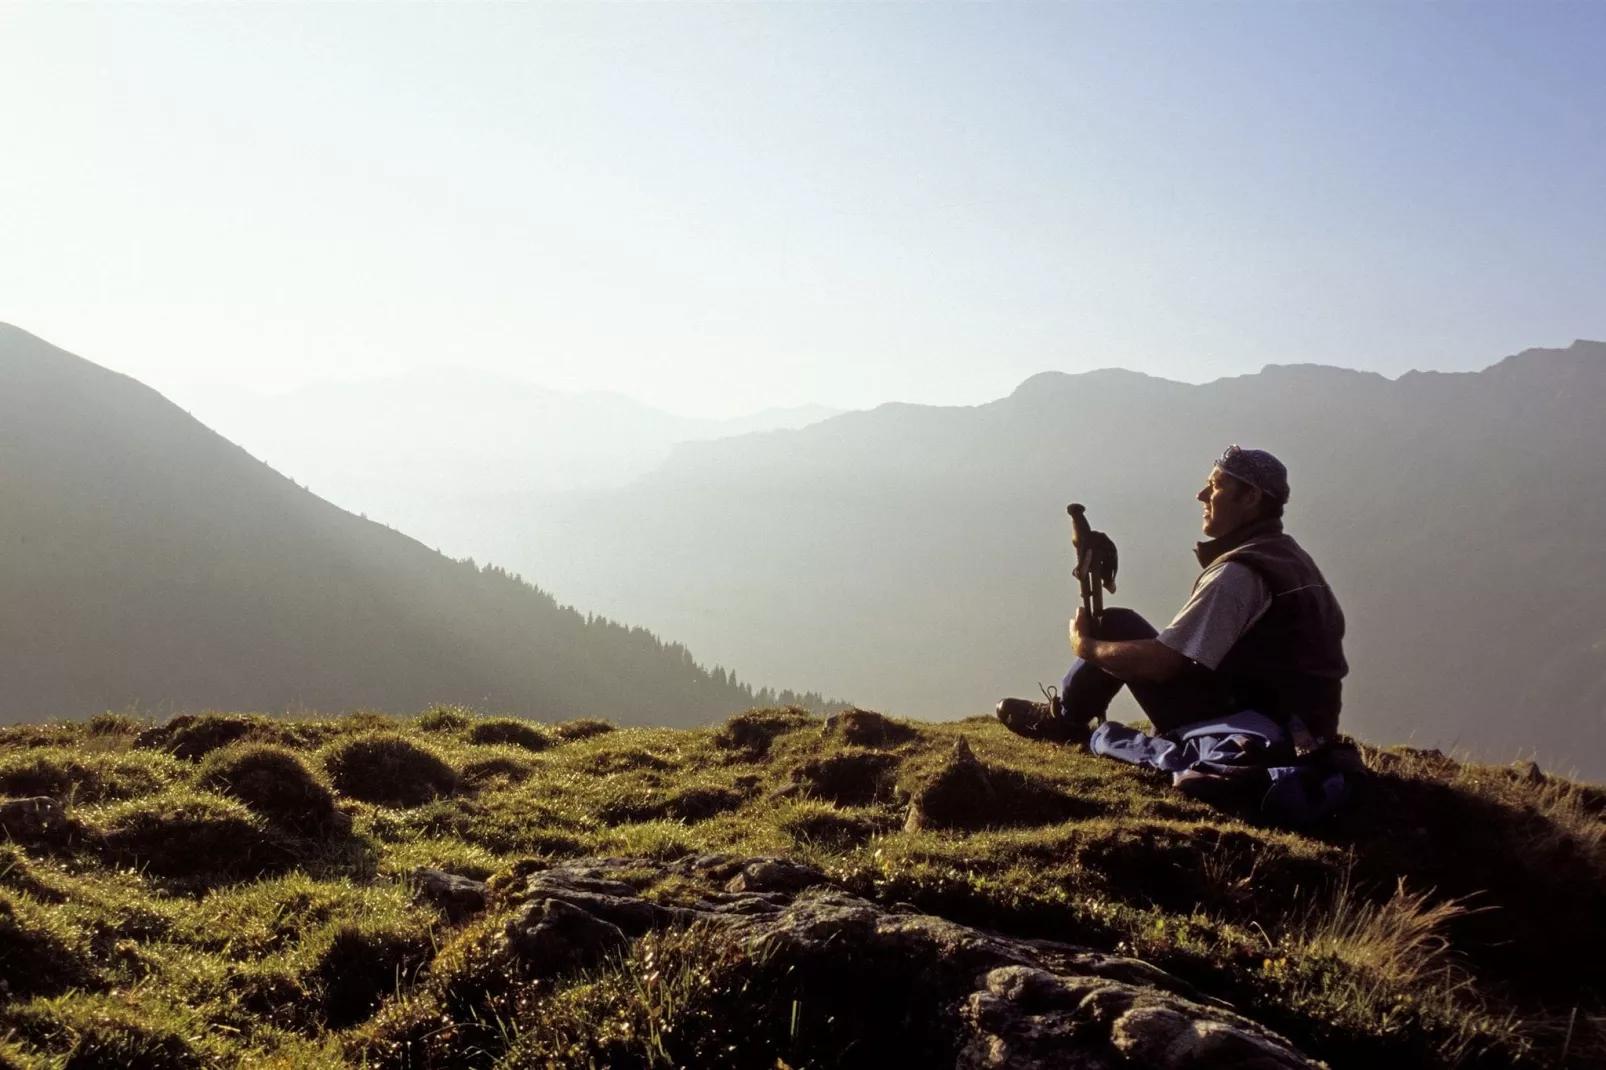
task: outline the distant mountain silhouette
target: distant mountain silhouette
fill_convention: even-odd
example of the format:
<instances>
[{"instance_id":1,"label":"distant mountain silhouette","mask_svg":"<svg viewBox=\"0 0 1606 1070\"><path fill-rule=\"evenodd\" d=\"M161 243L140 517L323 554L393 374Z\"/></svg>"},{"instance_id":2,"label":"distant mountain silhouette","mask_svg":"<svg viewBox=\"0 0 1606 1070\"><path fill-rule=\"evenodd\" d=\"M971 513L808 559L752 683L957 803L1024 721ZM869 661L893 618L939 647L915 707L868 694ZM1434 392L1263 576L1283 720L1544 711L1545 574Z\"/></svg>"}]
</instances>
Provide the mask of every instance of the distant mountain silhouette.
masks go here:
<instances>
[{"instance_id":1,"label":"distant mountain silhouette","mask_svg":"<svg viewBox=\"0 0 1606 1070\"><path fill-rule=\"evenodd\" d=\"M1195 387L1124 371L1035 375L1004 400L965 409L889 405L793 431L682 446L665 466L622 492L481 504L473 535L576 600L647 623L764 678L800 679L900 714L942 718L988 712L995 698L1058 679L1068 657L1065 633L1072 597L1065 502L1079 499L1122 549L1120 598L1162 623L1183 602L1196 570L1189 548L1200 536L1194 495L1219 451L1232 442L1275 450L1292 469L1288 527L1313 553L1340 595L1350 623L1346 727L1370 739L1456 747L1495 760L1528 754L1599 779L1606 771L1606 344L1581 341L1564 350L1531 349L1476 374L1411 373L1396 379L1322 366L1280 366Z\"/></svg>"},{"instance_id":2,"label":"distant mountain silhouette","mask_svg":"<svg viewBox=\"0 0 1606 1070\"><path fill-rule=\"evenodd\" d=\"M505 572L449 560L404 535L351 515L306 491L203 426L152 390L49 345L13 326L0 329L0 721L75 716L134 703L159 710L383 707L404 711L446 701L551 719L601 715L623 723L694 724L753 705L754 694L722 671L705 672L680 645L665 644L645 630L585 617Z\"/></svg>"},{"instance_id":3,"label":"distant mountain silhouette","mask_svg":"<svg viewBox=\"0 0 1606 1070\"><path fill-rule=\"evenodd\" d=\"M173 398L208 426L331 501L420 536L451 529L441 514L464 495L511 495L621 486L663 464L677 443L805 426L838 413L821 405L773 409L733 419L697 419L667 413L620 393L552 391L515 378L469 370L433 367L387 378L313 383L282 394L264 395L233 387L194 387L178 392Z\"/></svg>"}]
</instances>

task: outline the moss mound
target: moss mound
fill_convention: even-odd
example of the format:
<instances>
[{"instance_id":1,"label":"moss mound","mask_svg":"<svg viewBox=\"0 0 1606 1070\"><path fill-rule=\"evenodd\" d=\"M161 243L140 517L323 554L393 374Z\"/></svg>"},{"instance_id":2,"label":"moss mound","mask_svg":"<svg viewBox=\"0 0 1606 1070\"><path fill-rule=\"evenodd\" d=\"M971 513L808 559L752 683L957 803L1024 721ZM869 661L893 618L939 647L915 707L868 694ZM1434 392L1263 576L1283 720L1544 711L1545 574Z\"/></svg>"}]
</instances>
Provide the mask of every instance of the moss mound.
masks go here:
<instances>
[{"instance_id":1,"label":"moss mound","mask_svg":"<svg viewBox=\"0 0 1606 1070\"><path fill-rule=\"evenodd\" d=\"M521 784L532 775L535 767L532 763L512 757L499 756L471 762L464 764L461 775L464 782L476 788L482 788L495 782L511 785Z\"/></svg>"},{"instance_id":2,"label":"moss mound","mask_svg":"<svg viewBox=\"0 0 1606 1070\"><path fill-rule=\"evenodd\" d=\"M552 731L557 738L565 742L576 742L617 731L615 726L605 720L582 718L561 723L554 726Z\"/></svg>"},{"instance_id":3,"label":"moss mound","mask_svg":"<svg viewBox=\"0 0 1606 1070\"><path fill-rule=\"evenodd\" d=\"M277 746L244 744L214 752L204 761L200 784L204 787L236 798L256 813L282 827L302 835L321 835L330 829L336 812L334 795L293 752Z\"/></svg>"},{"instance_id":4,"label":"moss mound","mask_svg":"<svg viewBox=\"0 0 1606 1070\"><path fill-rule=\"evenodd\" d=\"M217 1063L202 1056L187 1038L165 1023L156 1024L140 1013L142 1009L108 997L94 997L83 1001L29 1005L5 1014L6 1022L16 1035L55 1056L47 1064L65 1070L201 1070Z\"/></svg>"},{"instance_id":5,"label":"moss mound","mask_svg":"<svg viewBox=\"0 0 1606 1070\"><path fill-rule=\"evenodd\" d=\"M838 736L846 744L865 747L890 747L907 743L919 737L917 729L911 725L901 723L874 711L855 708L841 711L827 718L824 728L825 734Z\"/></svg>"},{"instance_id":6,"label":"moss mound","mask_svg":"<svg viewBox=\"0 0 1606 1070\"><path fill-rule=\"evenodd\" d=\"M82 1035L62 1064L62 1070L127 1070L133 1066L143 1070L203 1070L208 1064L184 1038L170 1032L154 1032L134 1023L107 1023L100 1023Z\"/></svg>"},{"instance_id":7,"label":"moss mound","mask_svg":"<svg viewBox=\"0 0 1606 1070\"><path fill-rule=\"evenodd\" d=\"M324 758L325 767L337 791L349 797L376 804L406 807L422 805L436 798L453 794L459 789L460 779L455 769L433 751L398 734L385 733L365 736L334 745Z\"/></svg>"},{"instance_id":8,"label":"moss mound","mask_svg":"<svg viewBox=\"0 0 1606 1070\"><path fill-rule=\"evenodd\" d=\"M0 794L19 798L41 796L84 804L133 798L160 790L177 777L177 772L164 757L152 755L84 752L70 747L46 747L0 756Z\"/></svg>"},{"instance_id":9,"label":"moss mound","mask_svg":"<svg viewBox=\"0 0 1606 1070\"><path fill-rule=\"evenodd\" d=\"M505 744L517 746L530 751L542 751L552 744L548 736L528 722L512 718L498 718L479 722L469 731L469 741L477 745L496 745Z\"/></svg>"},{"instance_id":10,"label":"moss mound","mask_svg":"<svg viewBox=\"0 0 1606 1070\"><path fill-rule=\"evenodd\" d=\"M285 870L295 864L296 854L286 839L238 803L204 794L177 793L150 800L137 800L104 814L100 822L102 854L109 862L182 883L204 885L251 879Z\"/></svg>"},{"instance_id":11,"label":"moss mound","mask_svg":"<svg viewBox=\"0 0 1606 1070\"><path fill-rule=\"evenodd\" d=\"M475 722L476 718L472 711L460 706L439 706L420 715L414 722L420 730L435 733L460 731L469 727Z\"/></svg>"},{"instance_id":12,"label":"moss mound","mask_svg":"<svg viewBox=\"0 0 1606 1070\"><path fill-rule=\"evenodd\" d=\"M619 749L606 749L588 756L579 764L585 772L598 776L607 776L644 770L656 772L668 771L674 767L674 762L669 758L640 747L628 747Z\"/></svg>"},{"instance_id":13,"label":"moss mound","mask_svg":"<svg viewBox=\"0 0 1606 1070\"><path fill-rule=\"evenodd\" d=\"M71 989L93 987L98 979L90 961L84 952L41 911L25 902L0 894L0 981L9 997L25 999L37 996L54 996Z\"/></svg>"},{"instance_id":14,"label":"moss mound","mask_svg":"<svg viewBox=\"0 0 1606 1070\"><path fill-rule=\"evenodd\" d=\"M163 725L140 733L132 744L137 748L162 750L184 759L196 760L213 751L232 744L265 727L266 718L238 715L204 714L178 716Z\"/></svg>"},{"instance_id":15,"label":"moss mound","mask_svg":"<svg viewBox=\"0 0 1606 1070\"><path fill-rule=\"evenodd\" d=\"M486 918L469 924L441 949L410 1000L387 1003L362 1033L353 1037L348 1049L354 1062L387 1070L416 1070L420 1068L489 1068L515 1037L508 1027L528 1005L531 993L502 933L502 920Z\"/></svg>"},{"instance_id":16,"label":"moss mound","mask_svg":"<svg viewBox=\"0 0 1606 1070\"><path fill-rule=\"evenodd\" d=\"M722 786L693 784L664 790L650 788L604 802L599 809L599 817L608 824L623 824L663 820L680 821L690 824L708 820L720 814L740 809L746 799L739 792Z\"/></svg>"},{"instance_id":17,"label":"moss mound","mask_svg":"<svg viewBox=\"0 0 1606 1070\"><path fill-rule=\"evenodd\" d=\"M350 924L338 930L317 964L315 975L322 990L322 1003L326 1024L332 1029L345 1029L370 1019L385 997L412 985L420 969L429 961L433 950L426 934L366 929Z\"/></svg>"},{"instance_id":18,"label":"moss mound","mask_svg":"<svg viewBox=\"0 0 1606 1070\"><path fill-rule=\"evenodd\" d=\"M1072 798L1045 780L1014 769L985 765L974 756L965 740L960 739L951 758L931 780L913 793L908 819L910 829L935 828L976 830L989 828L1055 825L1075 817L1085 818L1097 815L1103 808L1097 804Z\"/></svg>"},{"instance_id":19,"label":"moss mound","mask_svg":"<svg viewBox=\"0 0 1606 1070\"><path fill-rule=\"evenodd\" d=\"M756 709L737 714L728 719L714 737L715 744L723 748L744 751L754 758L767 754L774 739L782 735L818 726L820 721L805 710L790 708L786 709Z\"/></svg>"},{"instance_id":20,"label":"moss mound","mask_svg":"<svg viewBox=\"0 0 1606 1070\"><path fill-rule=\"evenodd\" d=\"M108 711L93 716L86 723L86 730L90 736L134 736L151 726L149 721L129 715Z\"/></svg>"},{"instance_id":21,"label":"moss mound","mask_svg":"<svg viewBox=\"0 0 1606 1070\"><path fill-rule=\"evenodd\" d=\"M847 806L864 806L890 799L894 788L893 777L900 760L892 755L870 751L855 752L849 751L821 759L811 759L798 766L793 780L807 796Z\"/></svg>"},{"instance_id":22,"label":"moss mound","mask_svg":"<svg viewBox=\"0 0 1606 1070\"><path fill-rule=\"evenodd\" d=\"M897 826L894 821L876 816L873 811L847 811L832 805L804 800L777 818L777 826L800 845L816 845L833 849L847 849L864 844L875 835L892 831Z\"/></svg>"}]
</instances>

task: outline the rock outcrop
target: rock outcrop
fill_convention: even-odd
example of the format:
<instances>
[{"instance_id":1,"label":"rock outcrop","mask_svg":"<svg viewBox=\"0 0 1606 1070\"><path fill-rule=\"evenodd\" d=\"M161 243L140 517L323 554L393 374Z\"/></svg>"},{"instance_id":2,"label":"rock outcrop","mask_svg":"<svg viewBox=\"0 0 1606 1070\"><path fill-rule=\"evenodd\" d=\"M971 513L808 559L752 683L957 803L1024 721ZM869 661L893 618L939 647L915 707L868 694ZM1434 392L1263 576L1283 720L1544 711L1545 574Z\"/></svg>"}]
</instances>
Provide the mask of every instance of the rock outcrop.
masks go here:
<instances>
[{"instance_id":1,"label":"rock outcrop","mask_svg":"<svg viewBox=\"0 0 1606 1070\"><path fill-rule=\"evenodd\" d=\"M744 947L762 948L765 961L784 963L801 982L897 974L931 994L928 1031L941 1037L933 1045L959 1070L1147 1067L1153 1070L1205 1070L1228 1067L1261 1070L1313 1070L1321 1065L1305 1057L1286 1040L1148 963L1063 943L1013 938L899 907L889 909L836 888L825 873L786 859L700 856L669 863L643 859L593 858L564 863L529 875L520 893L526 904L507 926L510 947L528 975L540 976L594 965L629 939L655 929L699 925ZM681 892L678 902L649 899L640 891L663 880Z\"/></svg>"},{"instance_id":2,"label":"rock outcrop","mask_svg":"<svg viewBox=\"0 0 1606 1070\"><path fill-rule=\"evenodd\" d=\"M459 922L485 909L488 895L488 886L483 882L437 869L421 867L413 871L412 876L416 886L416 899L433 903L441 909L450 922Z\"/></svg>"}]
</instances>

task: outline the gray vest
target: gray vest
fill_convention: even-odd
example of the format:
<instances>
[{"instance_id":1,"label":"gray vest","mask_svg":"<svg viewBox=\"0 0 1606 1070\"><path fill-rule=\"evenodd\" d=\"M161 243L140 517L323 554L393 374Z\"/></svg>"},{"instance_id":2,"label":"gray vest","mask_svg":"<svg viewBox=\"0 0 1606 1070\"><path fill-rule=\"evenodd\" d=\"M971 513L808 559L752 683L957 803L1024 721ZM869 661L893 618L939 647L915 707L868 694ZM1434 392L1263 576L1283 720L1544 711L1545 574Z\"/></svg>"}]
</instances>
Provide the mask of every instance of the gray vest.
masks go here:
<instances>
[{"instance_id":1,"label":"gray vest","mask_svg":"<svg viewBox=\"0 0 1606 1070\"><path fill-rule=\"evenodd\" d=\"M1226 560L1253 568L1271 591L1271 606L1233 646L1216 671L1240 708L1258 710L1282 725L1297 714L1315 737L1336 736L1341 703L1341 681L1349 669L1341 647L1346 625L1340 605L1315 563L1293 538L1283 532L1280 519L1255 523L1220 539L1198 544L1196 552L1202 568Z\"/></svg>"}]
</instances>

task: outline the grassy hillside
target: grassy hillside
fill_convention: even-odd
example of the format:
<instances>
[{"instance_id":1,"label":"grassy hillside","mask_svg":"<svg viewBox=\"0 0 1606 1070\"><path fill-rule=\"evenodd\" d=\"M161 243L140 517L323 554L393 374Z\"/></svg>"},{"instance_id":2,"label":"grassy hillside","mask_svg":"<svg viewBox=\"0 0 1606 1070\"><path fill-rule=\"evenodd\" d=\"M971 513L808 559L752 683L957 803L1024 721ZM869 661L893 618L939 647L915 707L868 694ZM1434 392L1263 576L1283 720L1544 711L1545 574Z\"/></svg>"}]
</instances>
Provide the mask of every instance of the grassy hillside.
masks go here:
<instances>
[{"instance_id":1,"label":"grassy hillside","mask_svg":"<svg viewBox=\"0 0 1606 1070\"><path fill-rule=\"evenodd\" d=\"M1259 827L1180 797L1145 772L1011 736L993 723L910 724L854 712L825 725L799 710L754 710L708 730L612 729L597 721L544 725L440 709L407 721L370 713L313 721L213 715L153 725L107 714L87 724L29 724L0 730L0 795L64 804L0 804L10 842L0 849L0 1067L203 1067L872 1066L893 1040L952 1063L951 1013L909 998L890 1020L882 1003L922 984L913 970L848 995L786 959L701 928L642 932L598 961L531 972L510 950L507 922L533 898L530 882L560 860L601 855L640 911L704 904L744 856L775 856L816 867L831 885L907 915L922 912L1017 936L1059 940L1153 963L1204 1002L1221 1001L1334 1066L1599 1066L1606 1053L1599 966L1606 951L1606 792L1529 771L1462 765L1432 752L1366 749L1374 776L1351 815L1310 837ZM488 904L460 909L418 895L418 866L489 881Z\"/></svg>"}]
</instances>

